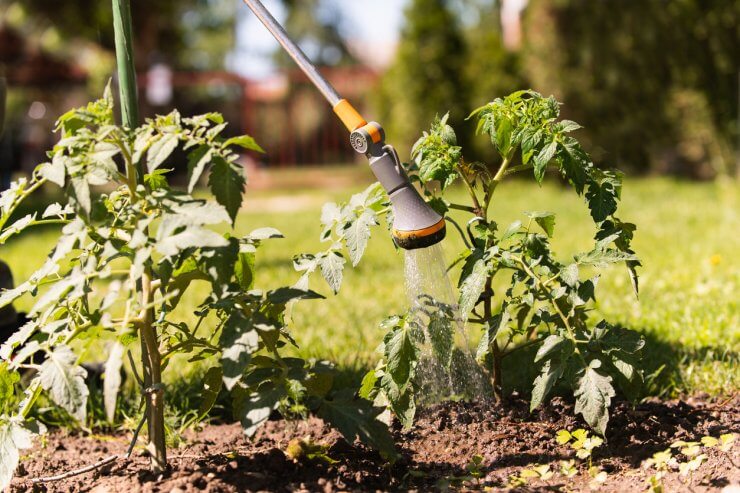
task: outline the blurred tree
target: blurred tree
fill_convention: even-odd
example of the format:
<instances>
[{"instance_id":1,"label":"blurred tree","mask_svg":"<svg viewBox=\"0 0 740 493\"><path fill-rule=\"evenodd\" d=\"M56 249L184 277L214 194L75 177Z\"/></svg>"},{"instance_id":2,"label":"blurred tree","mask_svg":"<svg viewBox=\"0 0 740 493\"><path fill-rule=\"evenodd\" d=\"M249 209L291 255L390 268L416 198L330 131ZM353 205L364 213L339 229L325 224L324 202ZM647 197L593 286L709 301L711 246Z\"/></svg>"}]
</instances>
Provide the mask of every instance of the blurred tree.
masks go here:
<instances>
[{"instance_id":1,"label":"blurred tree","mask_svg":"<svg viewBox=\"0 0 740 493\"><path fill-rule=\"evenodd\" d=\"M316 64L332 66L354 62L355 60L350 51L341 32L344 20L334 0L281 0L287 12L285 23L286 29L292 37L301 43L310 57ZM289 57L280 49L276 54L277 61L283 66L287 65L292 67Z\"/></svg>"},{"instance_id":2,"label":"blurred tree","mask_svg":"<svg viewBox=\"0 0 740 493\"><path fill-rule=\"evenodd\" d=\"M734 172L733 146L738 118L738 82L740 3L736 0L602 0L531 0L525 19L525 37L527 44L523 65L535 88L546 93L555 93L575 119L584 123L591 149L598 160L625 168L674 172L704 177L713 172Z\"/></svg>"},{"instance_id":3,"label":"blurred tree","mask_svg":"<svg viewBox=\"0 0 740 493\"><path fill-rule=\"evenodd\" d=\"M465 0L469 9L474 10L475 23L466 30L468 49L465 72L471 106L477 107L526 87L527 83L522 75L519 52L509 50L504 46L501 19L501 2L497 0ZM467 157L488 161L495 155L495 151L485 139L476 139L472 144L476 155Z\"/></svg>"},{"instance_id":4,"label":"blurred tree","mask_svg":"<svg viewBox=\"0 0 740 493\"><path fill-rule=\"evenodd\" d=\"M522 89L525 84L521 72L518 53L505 49L501 24L500 2L494 1L480 4L476 23L467 31L468 47L468 63L466 68L467 78L470 82L470 95L472 102L476 107L491 101L497 97L502 97L518 89Z\"/></svg>"},{"instance_id":5,"label":"blurred tree","mask_svg":"<svg viewBox=\"0 0 740 493\"><path fill-rule=\"evenodd\" d=\"M404 151L427 129L435 115L451 110L451 123L461 124L469 111L468 96L465 80L466 48L463 34L455 15L451 12L451 2L447 0L412 0L405 11L405 21L395 61L383 79L378 99L379 113L392 141Z\"/></svg>"}]
</instances>

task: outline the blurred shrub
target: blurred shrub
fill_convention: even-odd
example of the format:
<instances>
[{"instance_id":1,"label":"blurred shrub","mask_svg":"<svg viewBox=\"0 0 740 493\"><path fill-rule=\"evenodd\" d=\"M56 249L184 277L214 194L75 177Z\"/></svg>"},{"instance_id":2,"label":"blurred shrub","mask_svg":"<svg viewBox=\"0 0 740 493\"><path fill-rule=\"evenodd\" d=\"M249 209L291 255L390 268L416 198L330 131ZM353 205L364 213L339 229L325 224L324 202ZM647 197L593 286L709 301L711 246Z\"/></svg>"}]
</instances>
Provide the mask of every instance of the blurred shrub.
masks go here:
<instances>
[{"instance_id":1,"label":"blurred shrub","mask_svg":"<svg viewBox=\"0 0 740 493\"><path fill-rule=\"evenodd\" d=\"M737 173L733 150L738 114L738 103L740 2L730 0L531 0L525 15L525 41L522 64L534 88L564 101L569 116L586 125L584 139L598 161L630 170L668 172L703 178L719 173Z\"/></svg>"},{"instance_id":2,"label":"blurred shrub","mask_svg":"<svg viewBox=\"0 0 740 493\"><path fill-rule=\"evenodd\" d=\"M405 11L406 20L395 61L383 79L378 100L380 120L389 129L389 139L400 148L402 155L408 155L408 148L434 118L436 114L452 107L451 122L459 124L467 115L469 108L467 88L464 79L466 61L465 54L466 45L461 28L448 0L412 0Z\"/></svg>"}]
</instances>

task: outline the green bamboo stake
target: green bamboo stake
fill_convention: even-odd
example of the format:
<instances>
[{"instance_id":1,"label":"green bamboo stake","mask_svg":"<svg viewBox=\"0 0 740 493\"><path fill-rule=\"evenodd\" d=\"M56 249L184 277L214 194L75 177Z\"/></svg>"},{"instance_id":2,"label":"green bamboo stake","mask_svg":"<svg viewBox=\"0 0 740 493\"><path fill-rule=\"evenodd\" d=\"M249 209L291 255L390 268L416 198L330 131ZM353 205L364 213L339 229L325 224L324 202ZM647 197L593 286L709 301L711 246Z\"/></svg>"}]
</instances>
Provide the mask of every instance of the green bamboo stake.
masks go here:
<instances>
[{"instance_id":1,"label":"green bamboo stake","mask_svg":"<svg viewBox=\"0 0 740 493\"><path fill-rule=\"evenodd\" d=\"M132 26L129 0L112 0L116 52L121 104L122 122L125 127L134 128L138 126L138 109L136 75L134 63L134 56L132 42Z\"/></svg>"}]
</instances>

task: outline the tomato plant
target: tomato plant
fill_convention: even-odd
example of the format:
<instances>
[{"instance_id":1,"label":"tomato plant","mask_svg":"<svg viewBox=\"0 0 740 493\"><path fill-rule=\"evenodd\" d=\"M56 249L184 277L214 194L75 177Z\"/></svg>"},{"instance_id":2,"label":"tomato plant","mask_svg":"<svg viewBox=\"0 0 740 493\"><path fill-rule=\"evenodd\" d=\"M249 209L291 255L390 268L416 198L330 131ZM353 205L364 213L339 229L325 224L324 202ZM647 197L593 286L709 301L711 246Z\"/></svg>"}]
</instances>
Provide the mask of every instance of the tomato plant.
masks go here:
<instances>
[{"instance_id":1,"label":"tomato plant","mask_svg":"<svg viewBox=\"0 0 740 493\"><path fill-rule=\"evenodd\" d=\"M381 411L347 389L334 390L332 367L280 355L285 345L295 345L285 314L288 303L322 298L317 292L291 286L265 291L257 288L257 249L283 235L273 228L262 228L243 236L215 232L212 225L233 225L242 202L245 179L235 148L262 151L250 136L221 137L226 124L216 112L184 119L177 111L151 119L135 129L115 124L113 100L109 88L102 99L62 115L56 126L62 137L49 154L50 162L39 165L30 179L20 179L0 195L0 244L38 225L62 224L60 237L41 268L14 289L0 291L0 308L27 294L34 298L28 321L0 347L0 490L7 485L18 462L20 450L30 447L32 436L43 430L30 416L42 393L81 424L85 423L89 392L76 350L89 348L103 337L114 342L106 365L105 402L109 418L114 419L124 354L140 343L141 368L132 368L146 406L140 426L146 423L153 470L162 470L167 464L163 416L167 389L161 375L177 357L190 362L205 361L210 365L204 380L198 417L206 417L222 387L232 393L235 411L249 436L276 410L287 416L315 413L337 427L351 442L358 436L391 458L395 453L388 429L376 418ZM13 219L21 202L47 183L62 187L65 199L42 212ZM177 148L188 155L188 191L171 189L168 178ZM197 280L211 286L191 314L177 309L184 296ZM195 199L190 193L205 173L213 199ZM21 389L20 371L32 372L30 383Z\"/></svg>"},{"instance_id":2,"label":"tomato plant","mask_svg":"<svg viewBox=\"0 0 740 493\"><path fill-rule=\"evenodd\" d=\"M619 219L616 214L622 186L620 173L597 168L571 133L581 127L576 122L560 119L560 103L532 91L522 91L497 99L475 111L470 118L477 119L479 133L488 136L501 161L496 166L467 161L446 116L435 121L414 146L408 171L420 186L428 202L456 226L466 246L453 263L461 267L458 283L460 318L481 328L481 339L475 356L483 372L488 375L495 398L503 398L504 358L523 347L538 347L532 363L539 365L540 373L531 386L531 409L541 406L558 384L570 388L576 401L576 410L594 430L605 433L611 400L619 387L627 397L635 396L643 379L640 364L644 340L636 333L603 320L590 320L589 311L595 299L598 276L592 270L618 263L624 264L637 294L639 260L630 246L637 226ZM415 373L419 360L419 348L428 338L441 359L448 362L454 312L443 304L426 300L420 306L433 306L422 319L427 330L420 326L414 313L391 318L383 326L388 331L381 349L384 359L365 379L362 395L388 405L407 427L413 420L419 388ZM597 231L592 249L563 262L557 259L549 243L555 232L555 214L544 211L525 212L522 220L501 228L495 217L495 192L505 181L516 174L531 173L537 183L542 183L548 171L560 176L578 195L584 197ZM317 257L297 259L297 267L310 272L318 267L335 291L341 278L343 244L355 265L359 260L371 229L389 209L375 186L343 205L328 204L324 209L322 238L331 246ZM451 184L461 182L467 193L467 203L457 203L448 198ZM448 215L452 209L469 215L468 234ZM331 259L334 268L327 268L316 259Z\"/></svg>"}]
</instances>

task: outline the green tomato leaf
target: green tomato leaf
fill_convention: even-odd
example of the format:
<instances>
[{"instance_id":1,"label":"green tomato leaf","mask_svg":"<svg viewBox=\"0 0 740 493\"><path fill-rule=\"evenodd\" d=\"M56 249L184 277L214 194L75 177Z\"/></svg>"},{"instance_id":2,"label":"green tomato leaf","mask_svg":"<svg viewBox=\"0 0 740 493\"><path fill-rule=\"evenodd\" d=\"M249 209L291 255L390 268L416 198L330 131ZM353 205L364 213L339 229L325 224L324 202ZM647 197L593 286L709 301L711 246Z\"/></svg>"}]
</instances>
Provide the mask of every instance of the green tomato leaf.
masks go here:
<instances>
[{"instance_id":1,"label":"green tomato leaf","mask_svg":"<svg viewBox=\"0 0 740 493\"><path fill-rule=\"evenodd\" d=\"M553 238L555 223L555 214L551 212L543 211L535 211L533 212L525 212L525 215L531 219L534 219L537 224L543 229L549 238Z\"/></svg>"},{"instance_id":2,"label":"green tomato leaf","mask_svg":"<svg viewBox=\"0 0 740 493\"><path fill-rule=\"evenodd\" d=\"M245 433L248 437L252 437L257 431L269 418L272 411L277 409L281 401L285 396L285 390L282 388L273 388L269 390L262 389L258 392L242 395L242 393L237 393L234 400L234 408L236 413L239 418Z\"/></svg>"},{"instance_id":3,"label":"green tomato leaf","mask_svg":"<svg viewBox=\"0 0 740 493\"><path fill-rule=\"evenodd\" d=\"M412 376L412 371L415 367L418 359L418 350L413 337L411 324L403 320L384 338L385 346L385 352L387 372L390 374L396 384L401 387L407 384Z\"/></svg>"},{"instance_id":4,"label":"green tomato leaf","mask_svg":"<svg viewBox=\"0 0 740 493\"><path fill-rule=\"evenodd\" d=\"M254 288L255 270L255 253L251 252L243 252L239 254L238 259L235 265L235 269L234 273L238 283L243 291L248 291Z\"/></svg>"},{"instance_id":5,"label":"green tomato leaf","mask_svg":"<svg viewBox=\"0 0 740 493\"><path fill-rule=\"evenodd\" d=\"M449 369L452 361L454 342L454 335L455 331L452 319L439 311L435 311L430 317L428 331L433 353L436 359L441 363L444 368Z\"/></svg>"},{"instance_id":6,"label":"green tomato leaf","mask_svg":"<svg viewBox=\"0 0 740 493\"><path fill-rule=\"evenodd\" d=\"M569 339L557 334L550 335L543 341L538 350L535 357L534 362L537 363L546 359L550 359L554 356L559 354L570 346L572 351L572 343Z\"/></svg>"},{"instance_id":7,"label":"green tomato leaf","mask_svg":"<svg viewBox=\"0 0 740 493\"><path fill-rule=\"evenodd\" d=\"M397 457L393 439L386 425L376 419L383 409L374 407L368 400L354 398L353 391L349 389L344 389L336 394L331 400L324 400L318 410L317 415L338 429L349 443L353 443L356 438L378 450L384 458L394 462Z\"/></svg>"},{"instance_id":8,"label":"green tomato leaf","mask_svg":"<svg viewBox=\"0 0 740 493\"><path fill-rule=\"evenodd\" d=\"M582 414L586 422L603 436L605 434L609 416L609 410L611 399L616 394L612 385L612 378L602 374L599 370L602 365L600 360L594 359L586 368L579 371L577 375L576 387L574 393L576 400L575 412Z\"/></svg>"},{"instance_id":9,"label":"green tomato leaf","mask_svg":"<svg viewBox=\"0 0 740 493\"><path fill-rule=\"evenodd\" d=\"M550 359L545 362L539 375L534 381L530 406L530 412L538 408L547 398L554 386L564 373L564 365L558 361Z\"/></svg>"},{"instance_id":10,"label":"green tomato leaf","mask_svg":"<svg viewBox=\"0 0 740 493\"><path fill-rule=\"evenodd\" d=\"M542 183L548 165L554 157L558 148L558 142L552 139L548 144L543 147L534 157L534 174L538 183Z\"/></svg>"},{"instance_id":11,"label":"green tomato leaf","mask_svg":"<svg viewBox=\"0 0 740 493\"><path fill-rule=\"evenodd\" d=\"M69 347L63 345L55 348L53 352L49 354L39 371L40 383L42 388L47 391L52 400L80 422L84 422L86 414L86 408L89 392L85 382L87 371L76 364L77 358Z\"/></svg>"},{"instance_id":12,"label":"green tomato leaf","mask_svg":"<svg viewBox=\"0 0 740 493\"><path fill-rule=\"evenodd\" d=\"M267 297L271 303L278 305L282 305L292 301L303 300L324 299L324 296L311 290L305 290L296 288L282 287L268 292Z\"/></svg>"},{"instance_id":13,"label":"green tomato leaf","mask_svg":"<svg viewBox=\"0 0 740 493\"><path fill-rule=\"evenodd\" d=\"M335 294L339 292L342 283L344 266L346 262L343 256L338 252L331 251L325 255L320 257L318 261L322 276Z\"/></svg>"},{"instance_id":14,"label":"green tomato leaf","mask_svg":"<svg viewBox=\"0 0 740 493\"><path fill-rule=\"evenodd\" d=\"M123 366L123 358L125 347L119 342L115 342L112 347L105 365L103 388L104 404L107 419L110 424L114 421L119 391L122 383L121 371Z\"/></svg>"},{"instance_id":15,"label":"green tomato leaf","mask_svg":"<svg viewBox=\"0 0 740 493\"><path fill-rule=\"evenodd\" d=\"M229 319L224 327L220 341L220 345L223 349L221 359L221 363L223 367L223 382L228 390L232 390L242 378L251 360L252 354L259 349L259 336L256 330L241 316L234 315Z\"/></svg>"},{"instance_id":16,"label":"green tomato leaf","mask_svg":"<svg viewBox=\"0 0 740 493\"><path fill-rule=\"evenodd\" d=\"M365 209L359 216L347 225L346 229L343 231L352 265L355 266L360 262L366 248L371 235L371 227L378 224L375 212L370 209Z\"/></svg>"},{"instance_id":17,"label":"green tomato leaf","mask_svg":"<svg viewBox=\"0 0 740 493\"><path fill-rule=\"evenodd\" d=\"M245 149L255 151L261 153L265 153L264 149L259 146L253 137L246 135L230 138L224 142L224 147L228 147L234 145L241 147Z\"/></svg>"},{"instance_id":18,"label":"green tomato leaf","mask_svg":"<svg viewBox=\"0 0 740 493\"><path fill-rule=\"evenodd\" d=\"M20 421L16 419L12 419L6 422L0 422L0 491L4 491L9 486L19 462L20 458L20 451L30 449L33 445L33 438L34 434L22 425Z\"/></svg>"},{"instance_id":19,"label":"green tomato leaf","mask_svg":"<svg viewBox=\"0 0 740 493\"><path fill-rule=\"evenodd\" d=\"M243 169L240 165L234 163L230 163L221 158L215 158L209 177L209 186L214 196L219 203L225 207L233 224L235 220L242 203L242 198L246 182Z\"/></svg>"},{"instance_id":20,"label":"green tomato leaf","mask_svg":"<svg viewBox=\"0 0 740 493\"><path fill-rule=\"evenodd\" d=\"M488 268L486 262L480 257L474 264L469 274L463 280L460 289L460 298L459 298L460 312L465 319L476 305L485 288L488 275Z\"/></svg>"},{"instance_id":21,"label":"green tomato leaf","mask_svg":"<svg viewBox=\"0 0 740 493\"><path fill-rule=\"evenodd\" d=\"M223 369L217 366L209 369L203 377L203 389L201 393L201 402L198 411L198 420L201 421L206 417L216 402L223 385Z\"/></svg>"},{"instance_id":22,"label":"green tomato leaf","mask_svg":"<svg viewBox=\"0 0 740 493\"><path fill-rule=\"evenodd\" d=\"M165 133L154 142L152 143L147 152L147 169L150 174L154 172L172 153L177 147L179 141L177 133Z\"/></svg>"},{"instance_id":23,"label":"green tomato leaf","mask_svg":"<svg viewBox=\"0 0 740 493\"><path fill-rule=\"evenodd\" d=\"M205 145L203 145L188 154L188 193L192 193L195 187L198 183L206 166L212 161L213 155L213 149Z\"/></svg>"}]
</instances>

